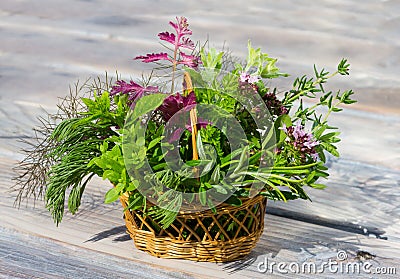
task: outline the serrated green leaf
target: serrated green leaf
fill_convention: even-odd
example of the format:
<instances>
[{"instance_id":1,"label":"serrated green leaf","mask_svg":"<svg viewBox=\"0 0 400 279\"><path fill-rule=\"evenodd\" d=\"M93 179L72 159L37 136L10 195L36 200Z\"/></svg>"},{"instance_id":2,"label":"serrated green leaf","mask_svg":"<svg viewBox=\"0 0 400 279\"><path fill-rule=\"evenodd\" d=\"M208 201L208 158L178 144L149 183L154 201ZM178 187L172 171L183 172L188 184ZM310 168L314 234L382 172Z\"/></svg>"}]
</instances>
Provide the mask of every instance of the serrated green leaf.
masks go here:
<instances>
[{"instance_id":1,"label":"serrated green leaf","mask_svg":"<svg viewBox=\"0 0 400 279\"><path fill-rule=\"evenodd\" d=\"M87 107L89 109L96 104L95 101L91 100L93 99L85 98L81 98L82 101Z\"/></svg>"}]
</instances>

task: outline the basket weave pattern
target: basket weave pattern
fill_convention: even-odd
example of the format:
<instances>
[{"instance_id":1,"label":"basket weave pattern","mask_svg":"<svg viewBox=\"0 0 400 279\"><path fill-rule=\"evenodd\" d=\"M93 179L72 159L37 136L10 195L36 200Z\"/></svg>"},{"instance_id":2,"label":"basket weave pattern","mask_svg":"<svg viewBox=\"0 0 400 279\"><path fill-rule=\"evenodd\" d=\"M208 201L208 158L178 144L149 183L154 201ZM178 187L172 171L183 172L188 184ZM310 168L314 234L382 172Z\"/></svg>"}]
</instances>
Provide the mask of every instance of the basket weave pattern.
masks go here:
<instances>
[{"instance_id":1,"label":"basket weave pattern","mask_svg":"<svg viewBox=\"0 0 400 279\"><path fill-rule=\"evenodd\" d=\"M166 229L162 229L158 223L148 215L145 216L141 211L135 211L125 210L125 220L127 229L137 248L157 257L165 258L186 259L196 261L223 262L231 261L246 255L254 248L264 229L264 220L266 203L266 199L261 196L255 196L257 197L242 199L242 206L234 206L223 204L217 206L217 213L215 214L210 210L193 213L179 213L176 219L172 225ZM124 209L128 204L128 198L122 195L120 199Z\"/></svg>"}]
</instances>

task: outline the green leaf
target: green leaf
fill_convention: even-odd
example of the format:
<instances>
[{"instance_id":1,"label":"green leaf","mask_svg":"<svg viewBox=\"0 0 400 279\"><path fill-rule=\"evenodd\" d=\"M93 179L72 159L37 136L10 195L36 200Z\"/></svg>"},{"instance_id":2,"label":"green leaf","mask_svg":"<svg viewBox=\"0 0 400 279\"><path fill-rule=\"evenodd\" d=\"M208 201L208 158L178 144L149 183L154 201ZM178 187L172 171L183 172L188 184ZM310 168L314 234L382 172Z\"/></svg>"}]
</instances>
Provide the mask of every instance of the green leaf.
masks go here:
<instances>
[{"instance_id":1,"label":"green leaf","mask_svg":"<svg viewBox=\"0 0 400 279\"><path fill-rule=\"evenodd\" d=\"M333 96L330 96L328 100L328 108L331 109L332 107Z\"/></svg>"},{"instance_id":2,"label":"green leaf","mask_svg":"<svg viewBox=\"0 0 400 279\"><path fill-rule=\"evenodd\" d=\"M120 178L120 173L116 172L113 170L105 170L102 177L103 179L107 179L111 182L118 182L118 181Z\"/></svg>"},{"instance_id":3,"label":"green leaf","mask_svg":"<svg viewBox=\"0 0 400 279\"><path fill-rule=\"evenodd\" d=\"M168 95L164 94L156 93L158 94L155 94L144 96L137 101L132 115L132 119L134 120L143 115L154 110L160 106Z\"/></svg>"},{"instance_id":4,"label":"green leaf","mask_svg":"<svg viewBox=\"0 0 400 279\"><path fill-rule=\"evenodd\" d=\"M185 164L191 167L193 167L205 165L209 164L213 162L212 160L189 160L191 161L187 161Z\"/></svg>"},{"instance_id":5,"label":"green leaf","mask_svg":"<svg viewBox=\"0 0 400 279\"><path fill-rule=\"evenodd\" d=\"M333 107L332 110L334 112L339 112L343 110L343 109L335 107Z\"/></svg>"},{"instance_id":6,"label":"green leaf","mask_svg":"<svg viewBox=\"0 0 400 279\"><path fill-rule=\"evenodd\" d=\"M261 147L261 149L265 149L266 148L268 143L270 142L273 137L275 133L275 129L271 127L271 128L268 129L268 132L263 140L263 138L261 138L263 141Z\"/></svg>"},{"instance_id":7,"label":"green leaf","mask_svg":"<svg viewBox=\"0 0 400 279\"><path fill-rule=\"evenodd\" d=\"M147 148L149 150L155 146L161 141L163 137L160 137L153 139L149 144Z\"/></svg>"},{"instance_id":8,"label":"green leaf","mask_svg":"<svg viewBox=\"0 0 400 279\"><path fill-rule=\"evenodd\" d=\"M207 203L207 198L206 194L207 194L206 190L203 185L200 188L199 194L199 198L202 205L205 206Z\"/></svg>"},{"instance_id":9,"label":"green leaf","mask_svg":"<svg viewBox=\"0 0 400 279\"><path fill-rule=\"evenodd\" d=\"M285 132L281 129L279 128L283 127L283 124L285 124L287 128L293 125L291 119L287 114L283 114L277 118L274 124L277 138L277 143L279 143L283 142L286 138L287 136Z\"/></svg>"},{"instance_id":10,"label":"green leaf","mask_svg":"<svg viewBox=\"0 0 400 279\"><path fill-rule=\"evenodd\" d=\"M347 59L342 59L338 66L338 70L339 74L344 75L349 75L349 68L350 64L347 63Z\"/></svg>"},{"instance_id":11,"label":"green leaf","mask_svg":"<svg viewBox=\"0 0 400 279\"><path fill-rule=\"evenodd\" d=\"M203 145L201 138L201 137L200 133L198 133L196 141L197 143L198 154L200 158L200 159L205 160L207 159L207 157L204 150Z\"/></svg>"},{"instance_id":12,"label":"green leaf","mask_svg":"<svg viewBox=\"0 0 400 279\"><path fill-rule=\"evenodd\" d=\"M137 180L132 181L130 182L128 188L127 186L126 191L131 192L129 191L134 191L139 185L139 181Z\"/></svg>"},{"instance_id":13,"label":"green leaf","mask_svg":"<svg viewBox=\"0 0 400 279\"><path fill-rule=\"evenodd\" d=\"M340 157L339 152L338 152L336 147L329 143L323 142L321 142L320 145L327 151L336 157Z\"/></svg>"},{"instance_id":14,"label":"green leaf","mask_svg":"<svg viewBox=\"0 0 400 279\"><path fill-rule=\"evenodd\" d=\"M314 129L313 134L315 138L319 139L323 132L327 129L327 125L323 125L321 126L316 126Z\"/></svg>"},{"instance_id":15,"label":"green leaf","mask_svg":"<svg viewBox=\"0 0 400 279\"><path fill-rule=\"evenodd\" d=\"M242 205L242 201L236 196L233 195L229 197L225 202L226 203L233 206L240 206Z\"/></svg>"},{"instance_id":16,"label":"green leaf","mask_svg":"<svg viewBox=\"0 0 400 279\"><path fill-rule=\"evenodd\" d=\"M211 176L210 181L211 184L215 184L219 183L220 177L220 167L221 166L217 165L214 170Z\"/></svg>"},{"instance_id":17,"label":"green leaf","mask_svg":"<svg viewBox=\"0 0 400 279\"><path fill-rule=\"evenodd\" d=\"M117 200L118 200L120 192L119 194L119 192L116 188L112 188L106 193L105 197L105 201L103 201L107 204L111 203Z\"/></svg>"},{"instance_id":18,"label":"green leaf","mask_svg":"<svg viewBox=\"0 0 400 279\"><path fill-rule=\"evenodd\" d=\"M212 185L212 186L217 192L225 195L229 193L228 192L227 189L224 189L226 188L220 185Z\"/></svg>"},{"instance_id":19,"label":"green leaf","mask_svg":"<svg viewBox=\"0 0 400 279\"><path fill-rule=\"evenodd\" d=\"M137 193L136 194L133 200L129 203L128 208L131 210L136 210L140 209L143 205L143 201L144 197L141 194Z\"/></svg>"},{"instance_id":20,"label":"green leaf","mask_svg":"<svg viewBox=\"0 0 400 279\"><path fill-rule=\"evenodd\" d=\"M210 200L207 200L207 204L211 211L215 214L217 214L217 210L215 206L212 201L213 200L208 199Z\"/></svg>"},{"instance_id":21,"label":"green leaf","mask_svg":"<svg viewBox=\"0 0 400 279\"><path fill-rule=\"evenodd\" d=\"M341 133L339 132L330 132L332 133L328 133L320 137L319 136L319 140L324 141L325 141L325 142L330 140L332 138L339 135Z\"/></svg>"},{"instance_id":22,"label":"green leaf","mask_svg":"<svg viewBox=\"0 0 400 279\"><path fill-rule=\"evenodd\" d=\"M316 189L325 189L326 187L326 185L322 184L318 184L312 183L314 184L310 184L310 186Z\"/></svg>"},{"instance_id":23,"label":"green leaf","mask_svg":"<svg viewBox=\"0 0 400 279\"><path fill-rule=\"evenodd\" d=\"M243 150L240 157L239 162L237 166L233 172L233 173L237 173L238 172L248 163L249 153L249 146L245 146L243 149Z\"/></svg>"},{"instance_id":24,"label":"green leaf","mask_svg":"<svg viewBox=\"0 0 400 279\"><path fill-rule=\"evenodd\" d=\"M95 101L91 100L93 99L85 98L81 98L82 101L87 107L89 109L96 104Z\"/></svg>"}]
</instances>

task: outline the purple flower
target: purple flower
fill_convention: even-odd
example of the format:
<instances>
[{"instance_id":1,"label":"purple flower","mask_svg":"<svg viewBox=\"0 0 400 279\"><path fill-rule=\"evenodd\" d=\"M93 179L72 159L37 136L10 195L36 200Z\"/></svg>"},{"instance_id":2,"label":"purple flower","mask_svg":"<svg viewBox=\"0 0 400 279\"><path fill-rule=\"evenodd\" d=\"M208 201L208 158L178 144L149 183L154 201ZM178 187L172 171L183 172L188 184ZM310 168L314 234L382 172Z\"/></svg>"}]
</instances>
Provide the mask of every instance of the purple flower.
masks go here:
<instances>
[{"instance_id":1,"label":"purple flower","mask_svg":"<svg viewBox=\"0 0 400 279\"><path fill-rule=\"evenodd\" d=\"M294 128L292 133L296 141L297 140L301 138L309 139L307 138L309 138L305 131L303 129L302 125L299 123L297 123L297 124Z\"/></svg>"},{"instance_id":2,"label":"purple flower","mask_svg":"<svg viewBox=\"0 0 400 279\"><path fill-rule=\"evenodd\" d=\"M313 135L305 131L303 126L298 122L297 125L288 127L284 123L279 129L283 130L287 134L288 142L293 146L295 150L299 151L302 158L305 159L306 155L310 155L314 160L318 160L318 155L314 147L320 144L313 139Z\"/></svg>"},{"instance_id":3,"label":"purple flower","mask_svg":"<svg viewBox=\"0 0 400 279\"><path fill-rule=\"evenodd\" d=\"M287 127L285 123L283 123L282 127L277 128L281 130L283 130L287 135L288 133Z\"/></svg>"},{"instance_id":4,"label":"purple flower","mask_svg":"<svg viewBox=\"0 0 400 279\"><path fill-rule=\"evenodd\" d=\"M244 83L248 83L253 84L259 81L261 79L257 76L253 76L244 72L242 73L241 73L239 78L240 82Z\"/></svg>"},{"instance_id":5,"label":"purple flower","mask_svg":"<svg viewBox=\"0 0 400 279\"><path fill-rule=\"evenodd\" d=\"M129 101L133 102L144 95L146 93L154 93L158 92L158 87L150 86L144 87L132 81L128 83L122 80L118 80L116 83L112 88L110 95L111 96L118 94L124 94L128 95L128 97Z\"/></svg>"},{"instance_id":6,"label":"purple flower","mask_svg":"<svg viewBox=\"0 0 400 279\"><path fill-rule=\"evenodd\" d=\"M164 120L167 121L176 113L181 110L185 111L189 111L196 106L196 97L194 92L192 91L188 96L184 96L179 93L170 96L165 99L162 105L158 108L162 113Z\"/></svg>"},{"instance_id":7,"label":"purple flower","mask_svg":"<svg viewBox=\"0 0 400 279\"><path fill-rule=\"evenodd\" d=\"M193 50L194 48L194 42L187 37L183 37L186 35L192 35L192 31L188 28L189 24L187 23L187 19L184 17L179 17L181 18L176 17L176 19L177 23L171 22L169 22L172 27L174 28L176 32L176 36L168 33L169 32L159 33L160 39L166 38L168 42L174 44L176 49L181 47ZM169 34L168 38L165 37L166 34ZM174 40L171 39L173 38Z\"/></svg>"},{"instance_id":8,"label":"purple flower","mask_svg":"<svg viewBox=\"0 0 400 279\"><path fill-rule=\"evenodd\" d=\"M289 113L288 112L288 109L284 106L280 100L278 100L275 93L266 93L262 98L264 101L272 116L273 115L280 116L280 115Z\"/></svg>"},{"instance_id":9,"label":"purple flower","mask_svg":"<svg viewBox=\"0 0 400 279\"><path fill-rule=\"evenodd\" d=\"M153 62L161 60L165 60L172 61L168 56L168 54L166 53L151 53L153 54L148 54L144 56L138 56L133 59L135 60L140 59L143 61L141 62L148 63Z\"/></svg>"}]
</instances>

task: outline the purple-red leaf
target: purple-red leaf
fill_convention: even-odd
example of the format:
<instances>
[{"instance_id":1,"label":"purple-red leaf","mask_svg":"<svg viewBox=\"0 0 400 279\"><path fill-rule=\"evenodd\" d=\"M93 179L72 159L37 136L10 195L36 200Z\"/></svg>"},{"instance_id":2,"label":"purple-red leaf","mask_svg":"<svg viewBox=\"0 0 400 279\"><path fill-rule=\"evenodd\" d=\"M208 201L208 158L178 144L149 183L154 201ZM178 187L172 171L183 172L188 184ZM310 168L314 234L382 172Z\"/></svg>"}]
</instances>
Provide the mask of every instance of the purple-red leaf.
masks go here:
<instances>
[{"instance_id":1,"label":"purple-red leaf","mask_svg":"<svg viewBox=\"0 0 400 279\"><path fill-rule=\"evenodd\" d=\"M192 40L186 37L182 37L182 42L178 44L180 45L178 46L186 48L193 50L195 47L195 46Z\"/></svg>"},{"instance_id":2,"label":"purple-red leaf","mask_svg":"<svg viewBox=\"0 0 400 279\"><path fill-rule=\"evenodd\" d=\"M198 130L202 128L208 127L207 126L212 124L212 122L205 120L201 118L198 118L197 121L196 126ZM188 131L192 132L192 126L189 124L188 124L185 126Z\"/></svg>"},{"instance_id":3,"label":"purple-red leaf","mask_svg":"<svg viewBox=\"0 0 400 279\"><path fill-rule=\"evenodd\" d=\"M158 35L160 39L168 42L172 44L175 44L176 42L176 38L175 34L174 34L167 32L162 32L158 34Z\"/></svg>"},{"instance_id":4,"label":"purple-red leaf","mask_svg":"<svg viewBox=\"0 0 400 279\"><path fill-rule=\"evenodd\" d=\"M154 93L158 92L158 87L152 86L150 86L144 87L132 81L128 83L122 80L118 80L114 86L112 88L110 95L111 96L118 94L124 94L128 95L128 99L132 102L141 97L146 93Z\"/></svg>"},{"instance_id":5,"label":"purple-red leaf","mask_svg":"<svg viewBox=\"0 0 400 279\"><path fill-rule=\"evenodd\" d=\"M171 61L171 59L169 58L167 53L151 53L153 54L148 54L144 56L138 56L133 59L137 60L139 59L146 63L153 62L161 60L167 60Z\"/></svg>"},{"instance_id":6,"label":"purple-red leaf","mask_svg":"<svg viewBox=\"0 0 400 279\"><path fill-rule=\"evenodd\" d=\"M191 55L187 55L181 52L180 55L181 55L181 59L178 62L178 64L182 64L192 68L197 68L197 67L199 63L199 57L197 56Z\"/></svg>"},{"instance_id":7,"label":"purple-red leaf","mask_svg":"<svg viewBox=\"0 0 400 279\"><path fill-rule=\"evenodd\" d=\"M179 127L175 129L172 133L166 137L169 143L172 143L180 139L180 138L185 129L188 131L192 132L192 127L190 121L190 119L188 119L187 123L185 126L185 128ZM200 118L198 118L198 120L196 124L197 129L199 130L208 126L212 124L210 121L207 121Z\"/></svg>"},{"instance_id":8,"label":"purple-red leaf","mask_svg":"<svg viewBox=\"0 0 400 279\"><path fill-rule=\"evenodd\" d=\"M194 92L191 92L188 96L184 96L179 93L175 94L177 95L172 95L166 98L163 103L159 108L163 115L164 120L167 121L176 113L181 110L185 111L189 111L196 106L196 97Z\"/></svg>"}]
</instances>

